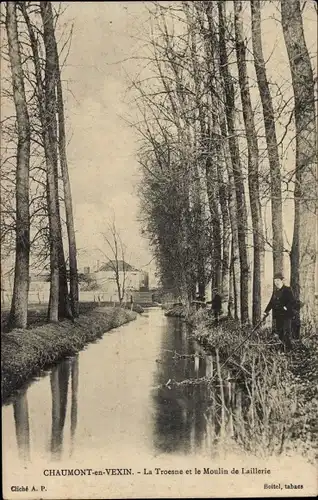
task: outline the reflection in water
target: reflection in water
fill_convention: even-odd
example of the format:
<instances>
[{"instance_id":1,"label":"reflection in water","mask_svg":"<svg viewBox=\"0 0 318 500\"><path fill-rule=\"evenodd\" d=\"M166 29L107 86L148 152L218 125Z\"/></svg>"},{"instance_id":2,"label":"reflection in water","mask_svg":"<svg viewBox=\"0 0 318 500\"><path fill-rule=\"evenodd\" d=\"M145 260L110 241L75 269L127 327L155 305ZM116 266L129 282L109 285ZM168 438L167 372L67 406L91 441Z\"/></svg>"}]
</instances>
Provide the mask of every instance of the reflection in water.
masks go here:
<instances>
[{"instance_id":1,"label":"reflection in water","mask_svg":"<svg viewBox=\"0 0 318 500\"><path fill-rule=\"evenodd\" d=\"M30 461L30 435L29 416L27 396L27 390L23 388L15 399L13 405L16 434L17 442L19 453L20 458L25 461Z\"/></svg>"},{"instance_id":2,"label":"reflection in water","mask_svg":"<svg viewBox=\"0 0 318 500\"><path fill-rule=\"evenodd\" d=\"M36 389L38 382L33 382L32 399L29 395L30 406L38 393L38 402L44 396L52 397L51 439L47 451L55 460L61 459L63 450L66 446L68 433L70 438L69 456L75 457L83 446L90 446L101 438L106 447L111 438L117 447L117 436L126 432L129 440L132 428L137 443L145 442L148 450L151 443L153 453L205 453L212 457L217 455L227 439L232 437L241 446L250 441L253 417L258 418L257 413L253 414L248 395L241 380L234 381L223 369L222 380L216 355L205 354L202 349L191 337L189 328L186 323L175 318L162 318L156 310L153 317L153 334L157 336L153 341L148 334L150 325L144 317L139 320L140 327L131 324L120 334L105 336L105 351L101 350L96 354L94 347L70 359L64 360L52 369L50 374L40 386L40 390ZM25 390L16 394L13 399L14 415L17 442L21 458L28 460L30 456L30 434L27 395ZM106 370L103 362L97 363L96 359L106 352L112 360L121 351L123 362L116 361L116 370ZM92 391L79 391L79 356L81 356L81 369L90 376ZM82 427L78 433L82 438L76 442L75 437L79 423L78 414L79 397L83 399L80 422ZM140 382L144 383L143 376L147 379L147 394L136 386L135 375L140 375ZM134 412L124 422L124 408L130 408L132 404L138 406L138 412ZM41 416L32 411L34 418L30 429L37 431L37 421L41 422ZM103 403L103 413L97 403L101 391L105 392ZM200 383L166 384L168 380L180 382L191 379ZM107 423L104 433L100 431L102 425L94 426L90 421ZM111 389L116 386L116 404L110 399ZM33 453L37 452L38 438L31 444ZM110 430L113 426L119 433L113 437ZM212 383L200 380L215 377ZM140 414L146 415L146 422L140 420ZM118 441L119 450L123 444ZM118 376L123 368L123 376Z\"/></svg>"},{"instance_id":3,"label":"reflection in water","mask_svg":"<svg viewBox=\"0 0 318 500\"><path fill-rule=\"evenodd\" d=\"M197 346L190 342L186 324L178 319L169 318L168 326L163 333L160 360L156 377L155 385L163 385L153 395L156 411L154 427L154 443L156 448L162 452L193 452L202 440L205 429L205 421L204 410L207 405L206 390L206 384L165 387L165 383L170 379L180 381L190 378L199 378L205 375L205 361L202 357ZM194 354L194 356L178 359L173 359L173 352L184 355Z\"/></svg>"},{"instance_id":4,"label":"reflection in water","mask_svg":"<svg viewBox=\"0 0 318 500\"><path fill-rule=\"evenodd\" d=\"M152 394L155 406L154 431L154 445L157 450L168 453L181 452L185 453L203 451L211 456L217 453L216 445L222 438L233 437L240 433L240 427L244 421L242 407L242 390L231 381L230 373L224 380L219 369L218 356L205 355L202 349L190 336L186 324L176 318L169 318L168 328L163 333L159 364L154 385L160 387ZM186 379L210 378L216 375L213 385L203 381L198 384L165 385L169 379L180 382ZM175 352L185 357L174 356Z\"/></svg>"},{"instance_id":5,"label":"reflection in water","mask_svg":"<svg viewBox=\"0 0 318 500\"><path fill-rule=\"evenodd\" d=\"M79 370L78 353L71 361L71 378L72 376L71 383L72 390L71 407L71 445L70 456L73 454L76 429L77 425L77 420L78 398L78 390Z\"/></svg>"},{"instance_id":6,"label":"reflection in water","mask_svg":"<svg viewBox=\"0 0 318 500\"><path fill-rule=\"evenodd\" d=\"M63 446L63 433L64 429L68 398L69 379L71 373L71 408L70 425L71 443L70 456L73 452L74 442L77 423L78 393L79 365L78 354L75 357L66 359L53 368L50 376L52 399L52 420L51 443L51 448L52 458L57 459L61 458Z\"/></svg>"},{"instance_id":7,"label":"reflection in water","mask_svg":"<svg viewBox=\"0 0 318 500\"><path fill-rule=\"evenodd\" d=\"M52 400L52 420L51 443L51 452L53 458L60 458L62 453L63 435L67 404L67 398L70 369L70 364L69 359L66 359L53 368L50 376Z\"/></svg>"},{"instance_id":8,"label":"reflection in water","mask_svg":"<svg viewBox=\"0 0 318 500\"><path fill-rule=\"evenodd\" d=\"M73 451L77 422L79 367L79 359L77 354L75 357L63 360L51 370L50 378L52 401L52 419L50 448L52 456L55 460L61 458L63 443L63 434L66 416L70 373L71 375L71 397L70 428L71 444L70 455L72 455ZM30 433L29 416L27 396L27 386L16 394L13 400L13 408L17 442L19 453L21 460L26 461L30 461Z\"/></svg>"},{"instance_id":9,"label":"reflection in water","mask_svg":"<svg viewBox=\"0 0 318 500\"><path fill-rule=\"evenodd\" d=\"M52 406L52 422L51 445L51 449L52 457L56 459L61 458L63 443L63 435L67 406L69 379L71 373L71 420L70 424L71 444L70 455L72 455L74 447L74 442L77 423L78 393L78 381L79 377L78 358L78 354L74 357L63 361L58 365L52 369L50 380L51 380Z\"/></svg>"}]
</instances>

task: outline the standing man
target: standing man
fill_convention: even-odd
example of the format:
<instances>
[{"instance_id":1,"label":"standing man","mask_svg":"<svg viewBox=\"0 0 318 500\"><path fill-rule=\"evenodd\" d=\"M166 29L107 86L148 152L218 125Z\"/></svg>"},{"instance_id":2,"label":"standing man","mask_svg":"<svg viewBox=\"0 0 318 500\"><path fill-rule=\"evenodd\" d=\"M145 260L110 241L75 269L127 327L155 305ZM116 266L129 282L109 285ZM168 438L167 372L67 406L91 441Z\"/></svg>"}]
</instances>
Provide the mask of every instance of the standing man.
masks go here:
<instances>
[{"instance_id":1,"label":"standing man","mask_svg":"<svg viewBox=\"0 0 318 500\"><path fill-rule=\"evenodd\" d=\"M270 311L272 310L272 316L274 323L275 332L277 333L283 345L285 350L289 351L292 347L291 340L291 321L294 314L295 306L295 300L291 288L284 285L284 277L282 273L276 273L274 276L274 283L275 287L271 298L264 312L264 317L267 317Z\"/></svg>"},{"instance_id":2,"label":"standing man","mask_svg":"<svg viewBox=\"0 0 318 500\"><path fill-rule=\"evenodd\" d=\"M219 321L219 316L221 315L222 309L222 299L220 294L219 294L217 289L214 289L213 292L213 296L211 304L211 308L213 312L215 320L215 324L218 325Z\"/></svg>"}]
</instances>

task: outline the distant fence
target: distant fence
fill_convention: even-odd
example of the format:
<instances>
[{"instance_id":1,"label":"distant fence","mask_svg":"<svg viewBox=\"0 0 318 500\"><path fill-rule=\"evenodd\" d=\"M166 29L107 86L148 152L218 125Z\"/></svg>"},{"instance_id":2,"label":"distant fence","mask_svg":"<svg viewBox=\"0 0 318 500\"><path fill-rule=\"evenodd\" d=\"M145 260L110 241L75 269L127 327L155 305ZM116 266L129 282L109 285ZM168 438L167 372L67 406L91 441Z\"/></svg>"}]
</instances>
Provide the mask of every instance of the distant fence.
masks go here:
<instances>
[{"instance_id":1,"label":"distant fence","mask_svg":"<svg viewBox=\"0 0 318 500\"><path fill-rule=\"evenodd\" d=\"M118 302L118 295L114 293L110 293L98 291L79 291L79 300L82 302ZM28 304L47 304L49 301L49 291L30 291L28 297ZM3 305L7 306L11 304L12 296L12 292L3 292L1 300ZM124 302L130 302L130 295L126 294Z\"/></svg>"},{"instance_id":2,"label":"distant fence","mask_svg":"<svg viewBox=\"0 0 318 500\"><path fill-rule=\"evenodd\" d=\"M152 292L146 291L142 292L138 291L132 291L130 294L132 298L133 302L141 304L152 304L154 301L154 295Z\"/></svg>"}]
</instances>

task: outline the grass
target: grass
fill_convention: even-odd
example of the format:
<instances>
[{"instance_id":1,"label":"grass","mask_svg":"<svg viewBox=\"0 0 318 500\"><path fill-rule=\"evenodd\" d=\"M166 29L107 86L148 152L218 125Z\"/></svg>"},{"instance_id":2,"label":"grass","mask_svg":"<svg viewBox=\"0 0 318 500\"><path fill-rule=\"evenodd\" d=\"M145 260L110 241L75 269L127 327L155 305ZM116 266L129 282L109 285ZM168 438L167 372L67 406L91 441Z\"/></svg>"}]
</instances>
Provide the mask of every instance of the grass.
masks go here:
<instances>
[{"instance_id":1,"label":"grass","mask_svg":"<svg viewBox=\"0 0 318 500\"><path fill-rule=\"evenodd\" d=\"M106 332L136 318L136 313L119 307L87 310L86 314L82 314L74 323L68 320L62 321L56 324L34 324L26 330L18 329L2 333L1 366L2 370L1 387L2 400L4 401L12 392L18 388L31 377L39 373L41 369L56 362L66 356L73 355L89 343L101 337Z\"/></svg>"},{"instance_id":2,"label":"grass","mask_svg":"<svg viewBox=\"0 0 318 500\"><path fill-rule=\"evenodd\" d=\"M28 325L31 326L37 325L46 324L47 320L47 312L48 304L30 304L28 308ZM100 307L117 307L119 303L109 302L79 302L79 309L80 315L84 314ZM2 307L1 314L1 332L8 331L7 323L9 316L9 306L5 307ZM144 312L144 308L138 304L134 302L132 310L137 313L140 314ZM131 303L124 303L121 307L131 310Z\"/></svg>"},{"instance_id":3,"label":"grass","mask_svg":"<svg viewBox=\"0 0 318 500\"><path fill-rule=\"evenodd\" d=\"M162 306L162 309L166 310L165 315L165 316L170 317L177 317L185 319L187 319L189 314L189 310L183 305L180 303L176 303L171 306Z\"/></svg>"},{"instance_id":4,"label":"grass","mask_svg":"<svg viewBox=\"0 0 318 500\"><path fill-rule=\"evenodd\" d=\"M131 309L131 303L130 305L129 303L124 305L124 308L127 309L131 310L139 314L141 314L143 313L145 309L140 305L135 303L134 302Z\"/></svg>"},{"instance_id":5,"label":"grass","mask_svg":"<svg viewBox=\"0 0 318 500\"><path fill-rule=\"evenodd\" d=\"M193 336L213 358L214 370L210 381L212 403L205 418L217 421L221 430L219 438L223 440L234 439L236 443L249 452L259 456L280 455L292 454L297 451L313 462L317 456L318 444L318 428L317 424L318 404L317 380L318 374L318 336L308 332L302 342L294 343L292 353L283 354L279 340L273 337L269 328L262 328L239 347L251 329L247 330L234 323L224 323L216 327L206 311L200 309L189 318L193 328ZM219 389L215 390L215 381L217 381Z\"/></svg>"},{"instance_id":6,"label":"grass","mask_svg":"<svg viewBox=\"0 0 318 500\"><path fill-rule=\"evenodd\" d=\"M47 314L48 306L47 302L42 304L29 304L28 309L28 325L31 326L45 324L47 323ZM5 332L8 331L7 322L9 317L10 307L9 305L2 307L1 312L1 332ZM79 314L85 314L93 310L100 305L96 302L79 302Z\"/></svg>"}]
</instances>

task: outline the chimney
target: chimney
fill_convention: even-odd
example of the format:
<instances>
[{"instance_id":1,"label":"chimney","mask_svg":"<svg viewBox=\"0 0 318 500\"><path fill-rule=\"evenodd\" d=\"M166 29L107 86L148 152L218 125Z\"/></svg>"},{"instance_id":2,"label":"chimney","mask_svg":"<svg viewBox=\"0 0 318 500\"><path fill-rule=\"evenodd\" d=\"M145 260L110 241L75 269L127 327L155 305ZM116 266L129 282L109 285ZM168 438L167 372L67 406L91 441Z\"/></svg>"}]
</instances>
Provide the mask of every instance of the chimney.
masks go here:
<instances>
[{"instance_id":1,"label":"chimney","mask_svg":"<svg viewBox=\"0 0 318 500\"><path fill-rule=\"evenodd\" d=\"M97 262L96 271L99 271L100 266L100 262L98 259Z\"/></svg>"}]
</instances>

